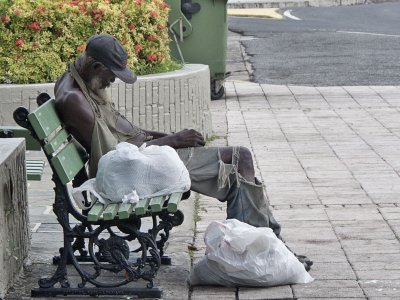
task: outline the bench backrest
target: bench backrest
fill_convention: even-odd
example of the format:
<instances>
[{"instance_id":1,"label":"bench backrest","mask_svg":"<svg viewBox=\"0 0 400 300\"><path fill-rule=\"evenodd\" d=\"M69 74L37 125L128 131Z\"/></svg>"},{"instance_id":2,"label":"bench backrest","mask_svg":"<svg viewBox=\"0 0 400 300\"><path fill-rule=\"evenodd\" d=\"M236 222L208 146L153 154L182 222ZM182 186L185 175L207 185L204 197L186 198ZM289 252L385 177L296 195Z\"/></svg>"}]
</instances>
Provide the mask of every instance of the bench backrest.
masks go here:
<instances>
[{"instance_id":1,"label":"bench backrest","mask_svg":"<svg viewBox=\"0 0 400 300\"><path fill-rule=\"evenodd\" d=\"M29 122L38 138L42 143L42 147L44 151L49 158L49 162L63 184L69 183L85 165L85 158L82 157L77 147L72 140L72 138L68 132L64 129L55 109L55 103L54 99L50 99L28 115Z\"/></svg>"}]
</instances>

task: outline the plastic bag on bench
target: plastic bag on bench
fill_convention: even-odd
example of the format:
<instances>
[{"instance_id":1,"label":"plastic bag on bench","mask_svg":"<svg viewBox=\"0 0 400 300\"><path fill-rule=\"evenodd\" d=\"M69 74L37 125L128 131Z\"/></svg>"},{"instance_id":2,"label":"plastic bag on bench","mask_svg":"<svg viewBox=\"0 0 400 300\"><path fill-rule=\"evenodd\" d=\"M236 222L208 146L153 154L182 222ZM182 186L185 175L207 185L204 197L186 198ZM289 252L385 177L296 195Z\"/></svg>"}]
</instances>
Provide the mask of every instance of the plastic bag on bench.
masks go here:
<instances>
[{"instance_id":1,"label":"plastic bag on bench","mask_svg":"<svg viewBox=\"0 0 400 300\"><path fill-rule=\"evenodd\" d=\"M313 278L309 275L293 253L289 251L282 241L278 239L270 228L262 227L257 228L234 219L230 219L221 223L216 221L211 223L208 227L205 233L204 238L206 246L206 254L194 267L189 275L188 282L191 285L210 285L233 286L273 286L300 283L308 283L313 281Z\"/></svg>"},{"instance_id":2,"label":"plastic bag on bench","mask_svg":"<svg viewBox=\"0 0 400 300\"><path fill-rule=\"evenodd\" d=\"M96 188L100 195L106 198L117 202L125 196L133 191L137 192L139 198L145 198L158 196L168 194L175 192L183 192L189 190L191 184L189 174L185 166L174 149L168 146L151 146L139 148L132 144L123 142L117 145L115 150L108 152L100 159L96 178Z\"/></svg>"},{"instance_id":3,"label":"plastic bag on bench","mask_svg":"<svg viewBox=\"0 0 400 300\"><path fill-rule=\"evenodd\" d=\"M93 195L102 203L107 204L110 202L128 202L133 203L139 199L159 196L169 194L176 192L184 192L190 189L191 183L188 171L183 163L174 149L168 146L156 146L152 145L147 147L143 146L140 148L130 143L122 142L117 145L115 150L110 151L101 157L99 161L97 174L95 179L86 183L80 188L74 190L73 194L75 199L80 198L76 194L86 190ZM78 205L82 204L77 201Z\"/></svg>"}]
</instances>

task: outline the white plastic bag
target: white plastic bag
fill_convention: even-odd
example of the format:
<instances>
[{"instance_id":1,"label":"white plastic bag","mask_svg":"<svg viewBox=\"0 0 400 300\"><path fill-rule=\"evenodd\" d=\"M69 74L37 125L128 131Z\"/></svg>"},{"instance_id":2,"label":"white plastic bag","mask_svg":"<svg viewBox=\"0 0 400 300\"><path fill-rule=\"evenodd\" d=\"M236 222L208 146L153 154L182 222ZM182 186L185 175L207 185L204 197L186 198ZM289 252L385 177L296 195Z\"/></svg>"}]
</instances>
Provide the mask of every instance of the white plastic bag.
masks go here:
<instances>
[{"instance_id":1,"label":"white plastic bag","mask_svg":"<svg viewBox=\"0 0 400 300\"><path fill-rule=\"evenodd\" d=\"M234 219L229 219L222 223L216 221L211 223L206 230L204 238L206 245L206 254L194 267L189 276L188 281L190 285L211 285L234 286L272 286L301 283L308 283L314 280L308 273L292 252L290 252L281 240L279 240L270 228L262 227L257 228Z\"/></svg>"},{"instance_id":2,"label":"white plastic bag","mask_svg":"<svg viewBox=\"0 0 400 300\"><path fill-rule=\"evenodd\" d=\"M95 184L95 188L99 195L112 202L119 202L128 195L136 192L140 199L168 194L175 192L183 192L189 190L191 184L189 174L185 166L174 149L168 146L151 146L139 148L133 144L122 142L117 145L115 150L110 151L101 157L99 161Z\"/></svg>"},{"instance_id":3,"label":"white plastic bag","mask_svg":"<svg viewBox=\"0 0 400 300\"><path fill-rule=\"evenodd\" d=\"M82 185L72 190L72 196L76 203L80 209L85 210L90 209L95 202L98 201L104 204L109 204L110 202L109 200L104 198L96 191L95 184L96 179L92 178L83 183ZM140 200L135 190L130 193L126 195L118 202L135 204ZM88 198L86 202L82 192L86 192Z\"/></svg>"}]
</instances>

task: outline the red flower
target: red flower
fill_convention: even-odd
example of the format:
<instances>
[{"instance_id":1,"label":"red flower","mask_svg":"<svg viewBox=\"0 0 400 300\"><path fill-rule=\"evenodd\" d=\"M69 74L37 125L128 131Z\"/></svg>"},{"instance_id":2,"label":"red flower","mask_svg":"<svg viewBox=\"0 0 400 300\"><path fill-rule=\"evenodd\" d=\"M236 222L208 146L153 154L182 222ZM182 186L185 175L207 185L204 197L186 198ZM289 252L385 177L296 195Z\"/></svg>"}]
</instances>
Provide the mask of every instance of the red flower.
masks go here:
<instances>
[{"instance_id":1,"label":"red flower","mask_svg":"<svg viewBox=\"0 0 400 300\"><path fill-rule=\"evenodd\" d=\"M86 48L86 44L82 44L78 46L76 50L77 50L78 53L83 53L84 52Z\"/></svg>"},{"instance_id":2,"label":"red flower","mask_svg":"<svg viewBox=\"0 0 400 300\"><path fill-rule=\"evenodd\" d=\"M167 3L163 2L161 4L160 2L160 7L161 9L165 9L169 7L169 5Z\"/></svg>"},{"instance_id":3,"label":"red flower","mask_svg":"<svg viewBox=\"0 0 400 300\"><path fill-rule=\"evenodd\" d=\"M147 35L147 40L150 41L154 41L154 37L150 35L148 37Z\"/></svg>"},{"instance_id":4,"label":"red flower","mask_svg":"<svg viewBox=\"0 0 400 300\"><path fill-rule=\"evenodd\" d=\"M79 11L84 12L86 12L86 7L83 5L79 5Z\"/></svg>"},{"instance_id":5,"label":"red flower","mask_svg":"<svg viewBox=\"0 0 400 300\"><path fill-rule=\"evenodd\" d=\"M15 41L15 46L18 47L22 47L24 44L24 40L22 38L18 38L16 42Z\"/></svg>"},{"instance_id":6,"label":"red flower","mask_svg":"<svg viewBox=\"0 0 400 300\"><path fill-rule=\"evenodd\" d=\"M157 15L157 13L155 11L151 11L150 14L151 17L155 18Z\"/></svg>"},{"instance_id":7,"label":"red flower","mask_svg":"<svg viewBox=\"0 0 400 300\"><path fill-rule=\"evenodd\" d=\"M157 59L157 55L155 54L149 54L148 56L147 54L147 59L150 61L155 61Z\"/></svg>"},{"instance_id":8,"label":"red flower","mask_svg":"<svg viewBox=\"0 0 400 300\"><path fill-rule=\"evenodd\" d=\"M13 12L17 15L19 15L21 12L21 10L19 9L17 9Z\"/></svg>"},{"instance_id":9,"label":"red flower","mask_svg":"<svg viewBox=\"0 0 400 300\"><path fill-rule=\"evenodd\" d=\"M34 49L35 48L38 48L39 46L39 44L36 40L33 44Z\"/></svg>"},{"instance_id":10,"label":"red flower","mask_svg":"<svg viewBox=\"0 0 400 300\"><path fill-rule=\"evenodd\" d=\"M10 17L6 15L1 17L1 22L6 23L10 22Z\"/></svg>"},{"instance_id":11,"label":"red flower","mask_svg":"<svg viewBox=\"0 0 400 300\"><path fill-rule=\"evenodd\" d=\"M165 25L161 24L158 24L157 27L158 30L162 30L165 29Z\"/></svg>"},{"instance_id":12,"label":"red flower","mask_svg":"<svg viewBox=\"0 0 400 300\"><path fill-rule=\"evenodd\" d=\"M135 30L136 28L137 27L133 24L129 24L128 27L130 30Z\"/></svg>"},{"instance_id":13,"label":"red flower","mask_svg":"<svg viewBox=\"0 0 400 300\"><path fill-rule=\"evenodd\" d=\"M140 44L136 44L134 47L136 53L138 53L143 50L144 47Z\"/></svg>"},{"instance_id":14,"label":"red flower","mask_svg":"<svg viewBox=\"0 0 400 300\"><path fill-rule=\"evenodd\" d=\"M142 5L142 0L137 0L134 2L136 5L140 5L138 6Z\"/></svg>"},{"instance_id":15,"label":"red flower","mask_svg":"<svg viewBox=\"0 0 400 300\"><path fill-rule=\"evenodd\" d=\"M29 26L29 28L35 31L40 31L41 27L40 26L37 22L32 22Z\"/></svg>"},{"instance_id":16,"label":"red flower","mask_svg":"<svg viewBox=\"0 0 400 300\"><path fill-rule=\"evenodd\" d=\"M36 10L36 11L38 14L43 13L45 12L45 8L43 7L38 7Z\"/></svg>"}]
</instances>

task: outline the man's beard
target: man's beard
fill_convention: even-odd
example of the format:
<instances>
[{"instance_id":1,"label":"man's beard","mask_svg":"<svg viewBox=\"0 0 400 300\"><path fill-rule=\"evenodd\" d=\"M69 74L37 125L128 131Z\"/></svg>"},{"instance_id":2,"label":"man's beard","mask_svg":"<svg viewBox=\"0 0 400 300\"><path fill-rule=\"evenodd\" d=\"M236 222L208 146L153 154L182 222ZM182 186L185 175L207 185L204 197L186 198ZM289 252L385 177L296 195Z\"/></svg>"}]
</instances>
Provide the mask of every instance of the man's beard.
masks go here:
<instances>
[{"instance_id":1,"label":"man's beard","mask_svg":"<svg viewBox=\"0 0 400 300\"><path fill-rule=\"evenodd\" d=\"M91 79L87 85L87 86L91 93L93 93L96 97L93 99L100 103L98 104L103 104L108 103L106 102L112 103L111 91L111 87L104 87L104 84L101 78L97 76L96 76L92 78Z\"/></svg>"}]
</instances>

